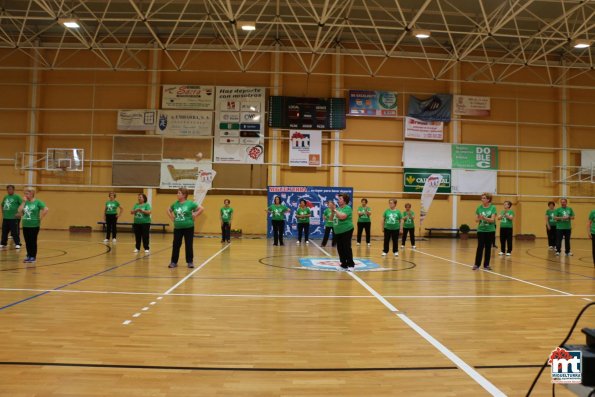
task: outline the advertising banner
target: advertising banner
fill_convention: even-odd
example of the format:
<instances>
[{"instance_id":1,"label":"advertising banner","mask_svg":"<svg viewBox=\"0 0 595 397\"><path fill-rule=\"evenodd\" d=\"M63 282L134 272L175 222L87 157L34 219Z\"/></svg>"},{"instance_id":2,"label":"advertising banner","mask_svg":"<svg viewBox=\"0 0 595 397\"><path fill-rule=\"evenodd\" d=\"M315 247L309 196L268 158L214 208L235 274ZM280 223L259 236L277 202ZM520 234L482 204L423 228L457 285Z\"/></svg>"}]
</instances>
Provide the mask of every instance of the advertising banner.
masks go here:
<instances>
[{"instance_id":1,"label":"advertising banner","mask_svg":"<svg viewBox=\"0 0 595 397\"><path fill-rule=\"evenodd\" d=\"M154 131L156 124L156 111L154 110L137 109L137 110L118 110L117 129L120 130L152 131Z\"/></svg>"},{"instance_id":2,"label":"advertising banner","mask_svg":"<svg viewBox=\"0 0 595 397\"><path fill-rule=\"evenodd\" d=\"M452 144L452 168L471 169L496 170L498 169L498 148L495 146L470 145Z\"/></svg>"},{"instance_id":3,"label":"advertising banner","mask_svg":"<svg viewBox=\"0 0 595 397\"><path fill-rule=\"evenodd\" d=\"M427 121L438 121L449 122L451 118L452 95L448 94L437 94L425 99L419 99L410 94L409 98L408 111L408 116Z\"/></svg>"},{"instance_id":4,"label":"advertising banner","mask_svg":"<svg viewBox=\"0 0 595 397\"><path fill-rule=\"evenodd\" d=\"M490 97L468 96L458 95L454 95L453 113L456 115L483 116L490 116L491 105L490 104Z\"/></svg>"},{"instance_id":5,"label":"advertising banner","mask_svg":"<svg viewBox=\"0 0 595 397\"><path fill-rule=\"evenodd\" d=\"M432 169L410 168L405 168L404 175L404 192L421 193L423 190L428 178L435 174L439 174L442 178L440 181L437 191L439 193L451 193L451 170L445 169Z\"/></svg>"},{"instance_id":6,"label":"advertising banner","mask_svg":"<svg viewBox=\"0 0 595 397\"><path fill-rule=\"evenodd\" d=\"M383 91L357 90L349 90L349 115L356 116L387 117L397 117L397 93L393 92Z\"/></svg>"},{"instance_id":7,"label":"advertising banner","mask_svg":"<svg viewBox=\"0 0 595 397\"><path fill-rule=\"evenodd\" d=\"M326 202L331 199L337 204L337 195L340 193L346 193L353 199L353 187L324 187L302 186L269 186L267 194L268 206L272 205L276 196L280 197L281 203L290 209L289 213L285 214L285 227L284 236L289 237L297 237L297 220L295 216L295 212L299 205L299 200L304 199L311 211L310 226L310 238L322 238L324 235L324 228L323 213L326 208ZM270 214L267 223L267 237L273 237L273 232Z\"/></svg>"},{"instance_id":8,"label":"advertising banner","mask_svg":"<svg viewBox=\"0 0 595 397\"><path fill-rule=\"evenodd\" d=\"M197 180L201 173L212 173L212 163L207 160L195 161L191 160L165 159L161 162L160 187L162 189L177 189L181 187L184 187L192 191L195 189Z\"/></svg>"},{"instance_id":9,"label":"advertising banner","mask_svg":"<svg viewBox=\"0 0 595 397\"><path fill-rule=\"evenodd\" d=\"M414 117L405 117L405 138L427 140L443 140L444 127L444 123L439 121L425 121L413 118Z\"/></svg>"},{"instance_id":10,"label":"advertising banner","mask_svg":"<svg viewBox=\"0 0 595 397\"><path fill-rule=\"evenodd\" d=\"M184 85L164 85L162 92L162 109L181 109L204 110L214 110L214 86Z\"/></svg>"},{"instance_id":11,"label":"advertising banner","mask_svg":"<svg viewBox=\"0 0 595 397\"><path fill-rule=\"evenodd\" d=\"M322 139L322 135L321 131L308 131L290 130L289 133L290 140L289 147L289 162L290 166L317 167L321 165Z\"/></svg>"},{"instance_id":12,"label":"advertising banner","mask_svg":"<svg viewBox=\"0 0 595 397\"><path fill-rule=\"evenodd\" d=\"M187 137L212 136L213 112L211 111L172 110L160 110L158 116L158 126L155 133L167 136L178 137L183 136Z\"/></svg>"},{"instance_id":13,"label":"advertising banner","mask_svg":"<svg viewBox=\"0 0 595 397\"><path fill-rule=\"evenodd\" d=\"M452 171L452 192L461 194L478 195L487 192L495 194L497 193L497 171L485 170L476 170L454 169Z\"/></svg>"}]
</instances>

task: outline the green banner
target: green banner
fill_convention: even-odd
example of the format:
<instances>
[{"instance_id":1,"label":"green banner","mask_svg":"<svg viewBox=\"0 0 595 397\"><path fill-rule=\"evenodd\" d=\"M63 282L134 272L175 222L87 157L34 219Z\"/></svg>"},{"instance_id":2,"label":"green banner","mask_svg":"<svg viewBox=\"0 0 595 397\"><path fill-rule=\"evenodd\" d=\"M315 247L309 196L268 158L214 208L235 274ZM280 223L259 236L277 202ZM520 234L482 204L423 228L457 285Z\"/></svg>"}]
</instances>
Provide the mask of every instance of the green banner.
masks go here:
<instances>
[{"instance_id":1,"label":"green banner","mask_svg":"<svg viewBox=\"0 0 595 397\"><path fill-rule=\"evenodd\" d=\"M474 170L476 169L493 170L497 170L498 166L498 148L495 146L471 145L464 145L452 144L452 168L458 168Z\"/></svg>"},{"instance_id":2,"label":"green banner","mask_svg":"<svg viewBox=\"0 0 595 397\"><path fill-rule=\"evenodd\" d=\"M438 174L442 175L443 179L437 191L439 193L451 193L451 171L446 169L428 169L406 168L404 172L404 191L407 192L421 193L428 177L433 174Z\"/></svg>"}]
</instances>

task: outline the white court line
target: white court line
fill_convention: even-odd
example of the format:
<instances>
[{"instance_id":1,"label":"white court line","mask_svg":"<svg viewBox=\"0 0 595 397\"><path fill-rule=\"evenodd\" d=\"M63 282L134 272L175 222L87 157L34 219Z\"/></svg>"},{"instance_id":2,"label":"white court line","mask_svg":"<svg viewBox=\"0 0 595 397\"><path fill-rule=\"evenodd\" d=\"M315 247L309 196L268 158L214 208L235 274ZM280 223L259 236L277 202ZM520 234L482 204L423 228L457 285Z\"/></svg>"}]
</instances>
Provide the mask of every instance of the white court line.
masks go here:
<instances>
[{"instance_id":1,"label":"white court line","mask_svg":"<svg viewBox=\"0 0 595 397\"><path fill-rule=\"evenodd\" d=\"M359 277L352 272L346 273L370 292L392 312L439 351L489 393L493 396L507 396L504 393L455 354L428 333L407 316L401 312L373 289ZM331 256L327 251L313 242L313 244L329 257Z\"/></svg>"},{"instance_id":2,"label":"white court line","mask_svg":"<svg viewBox=\"0 0 595 397\"><path fill-rule=\"evenodd\" d=\"M569 296L577 296L573 294L552 288L541 285L517 278L499 273L492 271L486 270L482 270L478 269L477 272L481 271L493 274L501 277L506 278L537 287L540 288L545 289ZM471 268L473 267L470 265L445 258L417 250L416 252L449 262Z\"/></svg>"}]
</instances>

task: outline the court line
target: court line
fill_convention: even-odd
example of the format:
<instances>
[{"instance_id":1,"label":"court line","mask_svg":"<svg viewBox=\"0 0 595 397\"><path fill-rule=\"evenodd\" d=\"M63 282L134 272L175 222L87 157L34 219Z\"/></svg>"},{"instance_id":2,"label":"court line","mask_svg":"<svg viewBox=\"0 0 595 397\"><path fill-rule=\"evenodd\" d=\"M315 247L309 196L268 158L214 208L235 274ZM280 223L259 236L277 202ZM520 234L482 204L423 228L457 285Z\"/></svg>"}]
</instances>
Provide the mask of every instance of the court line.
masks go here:
<instances>
[{"instance_id":1,"label":"court line","mask_svg":"<svg viewBox=\"0 0 595 397\"><path fill-rule=\"evenodd\" d=\"M392 312L439 351L459 368L463 371L484 389L493 396L507 396L489 381L445 346L429 334L406 315L398 311L396 307L391 304L383 297L358 276L351 271L346 273L355 280L362 286L376 297ZM315 246L328 256L331 257L329 253L317 244L313 242L314 247Z\"/></svg>"},{"instance_id":2,"label":"court line","mask_svg":"<svg viewBox=\"0 0 595 397\"><path fill-rule=\"evenodd\" d=\"M501 277L506 278L537 287L540 288L545 289L569 296L574 296L574 294L559 290L534 283L514 277L492 271L488 270L479 270L479 269L475 271L481 271L493 274ZM461 265L467 267L472 268L472 266L464 263L459 262L446 258L438 256L421 251L418 250L419 253L443 260L453 263Z\"/></svg>"}]
</instances>

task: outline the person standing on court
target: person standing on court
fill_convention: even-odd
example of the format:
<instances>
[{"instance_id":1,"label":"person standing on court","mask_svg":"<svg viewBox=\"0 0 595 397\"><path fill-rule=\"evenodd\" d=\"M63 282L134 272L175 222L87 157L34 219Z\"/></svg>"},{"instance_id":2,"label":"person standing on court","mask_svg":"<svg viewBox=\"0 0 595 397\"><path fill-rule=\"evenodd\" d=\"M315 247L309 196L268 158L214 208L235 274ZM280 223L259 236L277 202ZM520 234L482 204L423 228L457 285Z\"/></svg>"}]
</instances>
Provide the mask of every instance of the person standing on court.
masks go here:
<instances>
[{"instance_id":1,"label":"person standing on court","mask_svg":"<svg viewBox=\"0 0 595 397\"><path fill-rule=\"evenodd\" d=\"M361 206L357 209L358 215L357 230L357 234L356 245L360 246L363 230L366 234L366 240L367 246L371 246L371 238L370 234L371 228L371 209L368 205L368 200L364 197L361 201Z\"/></svg>"},{"instance_id":2,"label":"person standing on court","mask_svg":"<svg viewBox=\"0 0 595 397\"><path fill-rule=\"evenodd\" d=\"M573 256L570 245L571 231L571 222L575 216L573 209L567 206L567 199L563 197L560 201L560 207L555 210L554 214L554 218L556 221L556 256L561 255L561 247L562 239L565 239L565 256Z\"/></svg>"},{"instance_id":3,"label":"person standing on court","mask_svg":"<svg viewBox=\"0 0 595 397\"><path fill-rule=\"evenodd\" d=\"M406 202L405 206L405 210L402 214L403 224L403 231L401 248L405 247L407 236L409 233L412 249L416 249L415 236L414 227L415 229L414 218L415 216L414 211L411 210L411 204Z\"/></svg>"},{"instance_id":4,"label":"person standing on court","mask_svg":"<svg viewBox=\"0 0 595 397\"><path fill-rule=\"evenodd\" d=\"M103 242L109 242L111 237L113 242L116 242L117 228L117 220L121 214L123 209L118 201L116 201L116 193L111 191L108 195L109 200L105 202L104 216L104 220L106 224L106 237Z\"/></svg>"},{"instance_id":5,"label":"person standing on court","mask_svg":"<svg viewBox=\"0 0 595 397\"><path fill-rule=\"evenodd\" d=\"M513 229L513 221L515 214L513 210L511 210L512 204L510 201L503 201L504 209L498 216L498 220L500 220L500 246L501 250L498 255L503 255L510 256L512 251Z\"/></svg>"},{"instance_id":6,"label":"person standing on court","mask_svg":"<svg viewBox=\"0 0 595 397\"><path fill-rule=\"evenodd\" d=\"M35 198L35 190L30 187L25 189L24 194L24 200L20 205L18 209L18 214L22 221L23 234L26 246L27 255L23 263L35 263L37 255L37 241L40 228L41 220L45 217L49 210L45 203Z\"/></svg>"},{"instance_id":7,"label":"person standing on court","mask_svg":"<svg viewBox=\"0 0 595 397\"><path fill-rule=\"evenodd\" d=\"M336 208L334 201L328 199L327 204L327 208L324 210L323 215L325 230L322 242L320 247L325 247L328 241L331 232L333 232L332 243L332 247L336 246L336 242L335 237L333 230L333 221L331 218L331 214Z\"/></svg>"},{"instance_id":8,"label":"person standing on court","mask_svg":"<svg viewBox=\"0 0 595 397\"><path fill-rule=\"evenodd\" d=\"M274 239L274 246L280 245L283 246L284 222L286 213L290 212L289 208L281 204L281 200L279 196L275 196L273 203L266 211L271 215Z\"/></svg>"},{"instance_id":9,"label":"person standing on court","mask_svg":"<svg viewBox=\"0 0 595 397\"><path fill-rule=\"evenodd\" d=\"M354 229L352 218L352 208L348 205L350 201L349 195L342 193L338 195L338 206L331 212L331 218L333 221L333 228L335 240L337 244L337 249L341 265L340 265L343 270L352 271L355 267L351 243Z\"/></svg>"},{"instance_id":10,"label":"person standing on court","mask_svg":"<svg viewBox=\"0 0 595 397\"><path fill-rule=\"evenodd\" d=\"M224 206L220 210L221 229L222 233L222 238L221 242L223 243L225 242L230 243L231 231L231 224L233 216L233 208L230 207L230 200L225 198L224 202Z\"/></svg>"},{"instance_id":11,"label":"person standing on court","mask_svg":"<svg viewBox=\"0 0 595 397\"><path fill-rule=\"evenodd\" d=\"M556 246L557 233L556 224L556 220L554 219L555 207L555 203L551 200L548 204L548 208L545 213L545 218L547 235L548 239L548 250L554 250Z\"/></svg>"},{"instance_id":12,"label":"person standing on court","mask_svg":"<svg viewBox=\"0 0 595 397\"><path fill-rule=\"evenodd\" d=\"M150 252L149 242L150 236L151 212L151 205L147 201L147 196L142 193L138 195L138 202L133 207L131 213L134 217L133 229L135 236L135 248L134 253L139 253L142 241L145 254Z\"/></svg>"},{"instance_id":13,"label":"person standing on court","mask_svg":"<svg viewBox=\"0 0 595 397\"><path fill-rule=\"evenodd\" d=\"M402 232L402 214L396 207L397 203L397 199L389 199L389 208L383 213L384 235L384 243L382 256L386 256L388 253L390 245L391 239L393 243L393 253L395 257L399 256L398 250L399 238L399 233Z\"/></svg>"},{"instance_id":14,"label":"person standing on court","mask_svg":"<svg viewBox=\"0 0 595 397\"><path fill-rule=\"evenodd\" d=\"M298 236L297 245L301 244L302 236L304 233L305 239L305 243L309 245L309 232L311 212L307 205L306 200L300 199L298 208L296 210L297 225L298 231Z\"/></svg>"},{"instance_id":15,"label":"person standing on court","mask_svg":"<svg viewBox=\"0 0 595 397\"><path fill-rule=\"evenodd\" d=\"M478 270L481 266L482 255L484 260L484 270L492 270L490 266L491 250L491 246L495 240L496 222L497 209L492 203L492 195L489 193L483 193L481 197L482 204L476 209L476 222L478 223L477 234L478 244L476 252L475 263L472 270Z\"/></svg>"},{"instance_id":16,"label":"person standing on court","mask_svg":"<svg viewBox=\"0 0 595 397\"><path fill-rule=\"evenodd\" d=\"M13 192L15 188L13 185L7 185L7 194L2 201L2 213L3 217L0 248L6 247L8 243L8 236L10 231L16 250L21 248L19 225L20 221L17 214L19 206L21 205L23 201L21 197Z\"/></svg>"},{"instance_id":17,"label":"person standing on court","mask_svg":"<svg viewBox=\"0 0 595 397\"><path fill-rule=\"evenodd\" d=\"M185 188L179 188L177 192L177 200L168 208L167 213L169 217L174 223L174 235L171 259L168 268L176 268L178 262L181 245L183 239L185 244L185 257L188 268L194 268L193 257L194 219L204 211L204 208L193 201L188 200L188 190Z\"/></svg>"},{"instance_id":18,"label":"person standing on court","mask_svg":"<svg viewBox=\"0 0 595 397\"><path fill-rule=\"evenodd\" d=\"M592 210L589 215L589 218L587 226L588 228L588 233L590 240L591 238L592 246L593 263L595 267L595 210Z\"/></svg>"}]
</instances>

